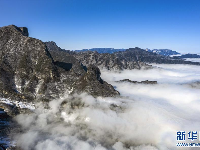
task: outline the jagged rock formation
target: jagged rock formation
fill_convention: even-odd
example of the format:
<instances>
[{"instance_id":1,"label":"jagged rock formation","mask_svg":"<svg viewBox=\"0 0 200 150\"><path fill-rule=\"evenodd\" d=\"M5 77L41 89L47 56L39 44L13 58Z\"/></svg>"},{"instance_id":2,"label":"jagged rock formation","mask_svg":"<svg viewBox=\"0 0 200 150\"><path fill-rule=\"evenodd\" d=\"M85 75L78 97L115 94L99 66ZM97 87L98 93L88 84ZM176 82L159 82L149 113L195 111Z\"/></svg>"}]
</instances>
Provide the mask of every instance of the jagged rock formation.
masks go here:
<instances>
[{"instance_id":1,"label":"jagged rock formation","mask_svg":"<svg viewBox=\"0 0 200 150\"><path fill-rule=\"evenodd\" d=\"M71 69L72 69L71 72L72 71L79 76L84 74L86 71L86 69L81 66L81 62L78 60L72 55L71 55L73 52L61 49L61 48L57 46L55 42L45 42L46 45L54 61L57 66L62 67L67 71L69 71Z\"/></svg>"},{"instance_id":2,"label":"jagged rock formation","mask_svg":"<svg viewBox=\"0 0 200 150\"><path fill-rule=\"evenodd\" d=\"M157 84L157 81L151 81L147 80L139 82L137 81L132 81L129 79L124 79L116 82L127 82L137 84Z\"/></svg>"},{"instance_id":3,"label":"jagged rock formation","mask_svg":"<svg viewBox=\"0 0 200 150\"><path fill-rule=\"evenodd\" d=\"M75 52L68 50L62 49L59 47L58 47L56 43L52 41L48 41L50 42L44 42L46 45L49 51L52 52L52 51L55 52L62 52L60 51L64 52L67 52L68 54L72 54Z\"/></svg>"},{"instance_id":4,"label":"jagged rock formation","mask_svg":"<svg viewBox=\"0 0 200 150\"><path fill-rule=\"evenodd\" d=\"M57 98L62 94L68 90L76 90L77 92L81 92L72 85L77 85L76 82L80 82L79 78L81 78L87 74L86 68L81 65L77 59L73 56L65 52L63 54L62 50L57 50L53 51L49 48L40 40L28 37L28 32L27 28L19 28L13 25L0 28L0 88L2 97L9 97L13 96L15 98L30 100L30 101L35 99L44 101L52 99ZM111 86L105 82L102 83L96 79L94 87L92 83L89 84L94 91L89 91L87 86L82 86L82 91L86 91L90 94L96 94L92 96L114 96L113 92L117 94L117 92L112 88L105 88ZM100 89L96 87L103 86L104 88ZM103 91L106 89L105 93ZM108 92L107 90L112 90ZM95 74L92 75L96 76Z\"/></svg>"},{"instance_id":5,"label":"jagged rock formation","mask_svg":"<svg viewBox=\"0 0 200 150\"><path fill-rule=\"evenodd\" d=\"M100 78L101 73L99 69L99 68L94 65L89 65L87 69L87 73L78 80L79 81L74 84L75 89L78 89L80 91L86 91L92 93L94 95L98 94L99 93L103 95L106 94L106 95L108 94L112 96L119 95L119 92L114 90L113 86L111 85L104 86L105 83L107 83ZM97 90L93 88L94 86L98 89ZM100 83L102 84L99 84ZM103 93L104 92L106 93Z\"/></svg>"},{"instance_id":6,"label":"jagged rock formation","mask_svg":"<svg viewBox=\"0 0 200 150\"><path fill-rule=\"evenodd\" d=\"M77 82L73 83L73 88L75 93L75 91L80 91L84 92L85 91L89 93L92 93L92 95L110 95L112 96L120 94L116 91L114 89L112 85L108 84L100 78L101 73L98 67L94 66L96 65L89 64L88 67L84 66L81 62L75 58L73 54L76 54L73 52L64 50L57 46L55 42L45 42L49 51L55 62L62 62L67 63L71 62L73 64L72 69L71 71L80 76L82 77L80 78L79 78ZM106 83L106 87L105 85Z\"/></svg>"}]
</instances>

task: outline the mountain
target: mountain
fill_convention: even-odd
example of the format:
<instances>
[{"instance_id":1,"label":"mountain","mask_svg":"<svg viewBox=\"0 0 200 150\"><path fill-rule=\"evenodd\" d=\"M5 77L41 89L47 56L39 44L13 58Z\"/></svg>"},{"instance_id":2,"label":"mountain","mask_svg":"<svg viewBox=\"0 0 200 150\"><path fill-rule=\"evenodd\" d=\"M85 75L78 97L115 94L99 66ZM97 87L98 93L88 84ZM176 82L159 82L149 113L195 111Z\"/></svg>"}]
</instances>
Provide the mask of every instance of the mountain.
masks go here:
<instances>
[{"instance_id":1,"label":"mountain","mask_svg":"<svg viewBox=\"0 0 200 150\"><path fill-rule=\"evenodd\" d=\"M151 63L166 64L190 64L199 65L199 63L195 63L187 61L185 61L181 59L174 59L170 57L160 55L155 53L149 52L145 50L141 49L137 47L135 48L131 48L123 52L119 52L115 54L120 55L126 56L125 57L126 59L132 61L130 60L134 60L134 59L140 62L147 63L147 64Z\"/></svg>"},{"instance_id":2,"label":"mountain","mask_svg":"<svg viewBox=\"0 0 200 150\"><path fill-rule=\"evenodd\" d=\"M13 148L9 137L10 133L19 133L21 129L12 118L17 115L22 113L26 113L30 114L35 108L35 103L40 102L44 104L52 100L54 100L63 96L67 93L68 95L78 93L86 92L95 97L99 96L104 97L114 97L119 96L119 92L114 89L114 87L101 79L101 73L98 67L94 65L83 66L80 61L75 58L70 52L60 49L56 44L52 42L48 45L37 39L29 37L28 29L24 27L18 27L14 25L0 27L0 130L1 128L0 137L1 140L0 145L0 149L17 149L22 150L19 148Z\"/></svg>"},{"instance_id":3,"label":"mountain","mask_svg":"<svg viewBox=\"0 0 200 150\"><path fill-rule=\"evenodd\" d=\"M84 68L84 66L88 66L91 64L98 66L100 69L104 68L110 70L115 70L134 69L139 69L143 67L146 68L152 67L151 66L142 62L132 60L128 60L123 56L119 56L115 55L117 54L116 52L112 54L106 53L99 53L95 51L87 51L81 52L67 51L63 50L56 45L55 42L45 42L45 43L49 49L51 47L49 50L52 56L54 56L54 60L56 57L55 53L57 53L58 58L64 60L64 59L68 60L69 59L65 56L72 55L81 63ZM59 49L59 53L58 55L58 51Z\"/></svg>"},{"instance_id":4,"label":"mountain","mask_svg":"<svg viewBox=\"0 0 200 150\"><path fill-rule=\"evenodd\" d=\"M99 53L107 53L111 54L116 52L125 51L128 49L122 49L106 48L93 48L91 49L86 49L78 50L74 50L74 52L85 52L90 51L94 52L95 51ZM155 53L160 55L167 56L181 54L179 53L178 52L167 49L157 49L149 50L151 49L146 49L146 51Z\"/></svg>"},{"instance_id":5,"label":"mountain","mask_svg":"<svg viewBox=\"0 0 200 150\"><path fill-rule=\"evenodd\" d=\"M54 41L47 41L49 42L44 42L47 47L49 51L54 52L66 52L70 54L73 54L74 52L75 51L66 50L59 47L57 45Z\"/></svg>"},{"instance_id":6,"label":"mountain","mask_svg":"<svg viewBox=\"0 0 200 150\"><path fill-rule=\"evenodd\" d=\"M83 63L83 65L87 66L90 64L94 64L100 68L104 68L110 70L115 70L134 69L139 69L143 68L147 69L151 67L150 63L167 64L190 64L199 65L199 63L192 62L188 61L185 61L181 59L172 59L174 58L164 56L151 52L135 47L137 48L131 48L125 51L116 52L111 54L107 53L101 53L89 51L81 52L77 53L73 53L73 56Z\"/></svg>"},{"instance_id":7,"label":"mountain","mask_svg":"<svg viewBox=\"0 0 200 150\"><path fill-rule=\"evenodd\" d=\"M47 48L48 46L52 55L56 52L56 50L62 51L62 53L66 53L73 56L82 63L83 66L87 66L91 64L93 64L97 66L102 69L114 70L135 69L139 69L143 68L147 69L151 67L150 63L155 63L164 64L162 63L171 64L190 64L199 65L199 63L194 62L186 61L180 58L172 58L167 56L169 55L180 54L175 51L169 50L168 49L150 50L149 49L145 50L141 49L137 47L135 48L131 48L126 50L114 52L110 50L112 50L112 48L105 48L93 49L89 50L87 49L80 51L71 51L67 50L67 51L60 48L54 43L56 42L46 42ZM62 57L66 55L60 55L59 57L65 59ZM99 49L100 53L96 51L98 51ZM108 51L107 53L105 52Z\"/></svg>"},{"instance_id":8,"label":"mountain","mask_svg":"<svg viewBox=\"0 0 200 150\"><path fill-rule=\"evenodd\" d=\"M14 25L0 27L0 123L0 130L1 128L0 137L1 140L0 149L7 149L9 141L8 134L11 133L19 132L23 132L26 128L23 129L10 120L18 114L26 113L28 117L21 119L27 119L34 109L36 108L35 103L39 102L44 104L46 110L48 109L47 102L58 99L66 94L71 95L77 93L87 92L94 97L117 97L121 94L115 90L113 86L102 80L100 68L105 68L111 70L138 69L144 68L145 69L151 68L150 63L188 64L194 64L199 65L200 63L189 62L178 58L176 59L159 55L155 53L149 52L139 48L131 48L125 51L121 51L112 53L99 53L95 51L78 52L67 51L57 46L55 42L43 42L37 39L29 37L28 29L25 27L18 27ZM69 104L68 102L69 110L69 115L76 106L78 108L80 104L71 96ZM146 81L138 82L127 79L122 81L140 84L156 84L156 81ZM119 107L114 105L108 102L113 109ZM59 123L61 118L57 118L56 114L52 115L50 112L50 117L55 115ZM62 106L63 106L69 101L63 101ZM81 130L85 128L85 126L80 125ZM96 106L99 107L98 101ZM103 110L107 108L103 106ZM123 108L119 108L123 112ZM47 136L45 132L43 136Z\"/></svg>"},{"instance_id":9,"label":"mountain","mask_svg":"<svg viewBox=\"0 0 200 150\"><path fill-rule=\"evenodd\" d=\"M57 46L55 42L48 42L44 43L37 39L29 37L28 29L24 27L20 28L13 25L0 28L0 88L1 90L0 97L12 97L29 101L34 100L39 100L46 101L57 98L67 91L70 93L79 92L87 92L94 96L115 96L120 94L110 85L101 79L100 74L101 74L99 68L105 68L111 70L136 69L147 68L151 67L150 63L186 64L194 64L199 65L199 63L186 61L163 56L137 48L131 48L125 51L116 52L111 54L107 53L101 53L88 51L79 53L65 50Z\"/></svg>"},{"instance_id":10,"label":"mountain","mask_svg":"<svg viewBox=\"0 0 200 150\"><path fill-rule=\"evenodd\" d=\"M61 50L63 54L64 55L60 55L59 58L65 58L65 53L68 55L73 55L83 66L87 66L91 64L93 64L97 66L101 69L115 70L134 69L139 69L143 68L147 69L151 67L150 63L155 63L164 64L162 63L171 64L190 64L199 65L199 63L189 62L191 61L185 61L181 59L175 59L170 57L157 54L150 51L144 50L137 47L135 48L131 48L125 51L121 51L112 53L99 53L96 51L83 51L79 52L71 51L66 51L60 48L53 42L46 42L47 47L51 47L50 51L53 56L53 54L58 48L60 52Z\"/></svg>"},{"instance_id":11,"label":"mountain","mask_svg":"<svg viewBox=\"0 0 200 150\"><path fill-rule=\"evenodd\" d=\"M75 57L83 63L83 65L87 66L90 64L94 64L100 68L102 69L104 68L110 70L116 70L133 69L141 69L142 67L147 68L151 66L149 65L139 61L138 62L136 57L135 57L132 59L127 59L126 56L122 55L125 53L123 52L117 52L112 54L106 53L102 53L87 51L89 52L83 52L74 54L74 58Z\"/></svg>"},{"instance_id":12,"label":"mountain","mask_svg":"<svg viewBox=\"0 0 200 150\"><path fill-rule=\"evenodd\" d=\"M75 50L75 52L82 52L91 51L95 51L99 53L107 53L111 54L115 52L124 51L127 49L121 49L107 48L93 48L91 49L85 49L79 50Z\"/></svg>"},{"instance_id":13,"label":"mountain","mask_svg":"<svg viewBox=\"0 0 200 150\"><path fill-rule=\"evenodd\" d=\"M94 96L115 96L120 94L110 85L104 81L100 77L100 71L97 67L93 65L87 67L89 68L83 66L74 56L67 53L61 49L55 49L53 50L40 40L34 38L28 37L28 28L20 28L13 25L8 26L0 28L0 91L1 89L0 97L12 97L16 99L27 101L37 100L48 101L59 97L67 91L71 91L71 93L78 92L87 92ZM91 83L84 84L86 78L92 78ZM77 86L77 83L82 84L81 88Z\"/></svg>"},{"instance_id":14,"label":"mountain","mask_svg":"<svg viewBox=\"0 0 200 150\"><path fill-rule=\"evenodd\" d=\"M181 54L177 52L169 49L157 49L149 50L151 49L146 49L146 51L152 52L160 55L167 56Z\"/></svg>"}]
</instances>

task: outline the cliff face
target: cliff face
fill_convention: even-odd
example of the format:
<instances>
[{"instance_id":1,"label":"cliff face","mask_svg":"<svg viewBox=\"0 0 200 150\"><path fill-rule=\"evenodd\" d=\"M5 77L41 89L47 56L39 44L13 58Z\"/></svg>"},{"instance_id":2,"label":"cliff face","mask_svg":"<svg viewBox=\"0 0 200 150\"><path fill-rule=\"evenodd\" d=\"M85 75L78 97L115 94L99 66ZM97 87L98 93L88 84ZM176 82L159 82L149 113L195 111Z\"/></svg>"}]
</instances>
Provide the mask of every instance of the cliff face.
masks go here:
<instances>
[{"instance_id":1,"label":"cliff face","mask_svg":"<svg viewBox=\"0 0 200 150\"><path fill-rule=\"evenodd\" d=\"M93 95L101 94L99 95L110 95L112 96L119 95L119 92L114 90L113 86L109 84L108 84L100 78L101 73L99 69L99 68L94 65L89 65L87 68L87 73L78 80L74 85L75 89L77 89L79 91L85 91L89 92ZM107 86L104 85L106 84ZM93 88L96 87L95 89Z\"/></svg>"},{"instance_id":2,"label":"cliff face","mask_svg":"<svg viewBox=\"0 0 200 150\"><path fill-rule=\"evenodd\" d=\"M28 33L24 33L20 28L12 25L10 26L0 28L0 78L1 78L0 82L1 94L5 95L16 94L20 95L20 93L27 94L32 97L37 94L36 89L37 86L40 81L50 81L55 79L58 75L56 70L57 68L53 65L53 61L50 54L47 50L45 45L42 41L32 38L25 36Z\"/></svg>"},{"instance_id":3,"label":"cliff face","mask_svg":"<svg viewBox=\"0 0 200 150\"><path fill-rule=\"evenodd\" d=\"M85 91L93 95L95 95L102 96L100 95L112 96L119 95L118 91L114 90L113 86L102 80L100 76L101 74L100 69L93 64L92 63L87 65L87 67L82 64L82 61L79 60L75 57L74 52L64 50L57 46L55 42L45 42L46 45L48 49L56 64L60 63L60 62L68 64L70 63L73 64L71 68L71 72L73 72L73 74L81 78L77 78L76 82L71 83L72 85L73 91L72 93L79 91L83 92Z\"/></svg>"},{"instance_id":4,"label":"cliff face","mask_svg":"<svg viewBox=\"0 0 200 150\"><path fill-rule=\"evenodd\" d=\"M19 28L13 25L0 28L0 88L2 97L13 97L21 99L31 100L35 99L42 100L48 100L56 98L67 91L72 89L78 92L82 92L86 91L94 96L112 96L118 93L113 88L109 88L110 92L105 93L103 87L101 92L96 92L95 95L87 87L83 87L81 91L80 91L76 82L80 82L79 79L87 73L86 69L81 64L75 57L62 52L63 51L56 50L53 52L40 40L28 37L28 28ZM100 91L95 87L103 84L96 79L95 86L91 82L90 86L95 90L93 91ZM110 86L104 81L103 86L105 87ZM76 85L77 89L72 86Z\"/></svg>"}]
</instances>

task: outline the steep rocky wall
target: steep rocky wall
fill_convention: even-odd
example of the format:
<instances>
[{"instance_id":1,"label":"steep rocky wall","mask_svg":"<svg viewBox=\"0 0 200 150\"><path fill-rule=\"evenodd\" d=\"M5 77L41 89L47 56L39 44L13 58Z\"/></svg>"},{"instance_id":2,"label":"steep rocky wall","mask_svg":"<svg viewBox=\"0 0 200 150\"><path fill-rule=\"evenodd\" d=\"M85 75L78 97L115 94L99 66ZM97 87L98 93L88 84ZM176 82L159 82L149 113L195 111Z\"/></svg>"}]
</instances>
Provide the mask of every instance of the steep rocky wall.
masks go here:
<instances>
[{"instance_id":1,"label":"steep rocky wall","mask_svg":"<svg viewBox=\"0 0 200 150\"><path fill-rule=\"evenodd\" d=\"M1 79L0 82L0 86L2 94L24 93L29 93L32 97L35 92L35 88L40 80L48 81L52 80L57 77L56 67L53 64L53 60L50 55L46 48L46 45L42 41L32 38L25 36L21 29L13 25L9 26L0 28L0 75Z\"/></svg>"},{"instance_id":2,"label":"steep rocky wall","mask_svg":"<svg viewBox=\"0 0 200 150\"><path fill-rule=\"evenodd\" d=\"M73 86L77 82L79 82L79 79L87 73L85 68L81 64L74 56L67 55L61 51L57 51L53 52L49 51L48 47L41 41L37 39L28 37L28 32L27 28L19 28L13 25L0 28L0 84L1 96L6 97L12 97L22 99L31 100L35 99L47 101L51 99L57 98L69 90L75 90L80 93L80 91ZM96 95L92 96L113 96L113 94L102 94L105 92L96 92ZM90 86L93 86L93 90L99 91L96 87L91 82ZM84 90L85 86L81 92L86 91L90 94L95 93L88 90ZM110 93L115 93L115 89L111 89ZM103 85L105 87L109 85L105 82ZM97 82L99 85L103 83ZM103 87L102 91L105 89Z\"/></svg>"}]
</instances>

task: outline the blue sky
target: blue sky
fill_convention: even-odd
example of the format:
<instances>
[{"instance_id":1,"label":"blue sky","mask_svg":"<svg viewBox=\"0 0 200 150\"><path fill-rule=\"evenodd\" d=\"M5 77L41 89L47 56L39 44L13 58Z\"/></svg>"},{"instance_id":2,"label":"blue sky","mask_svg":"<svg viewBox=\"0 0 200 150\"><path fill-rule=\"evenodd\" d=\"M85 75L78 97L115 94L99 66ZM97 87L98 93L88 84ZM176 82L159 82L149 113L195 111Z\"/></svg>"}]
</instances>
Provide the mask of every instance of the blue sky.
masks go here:
<instances>
[{"instance_id":1,"label":"blue sky","mask_svg":"<svg viewBox=\"0 0 200 150\"><path fill-rule=\"evenodd\" d=\"M0 0L0 26L4 26L12 24L19 26L25 26L29 28L29 33L31 37L37 38L43 41L55 41L60 48L71 49L78 49L100 47L125 48L135 47L148 48L152 49L157 48L167 48L181 52L200 53L200 0Z\"/></svg>"}]
</instances>

